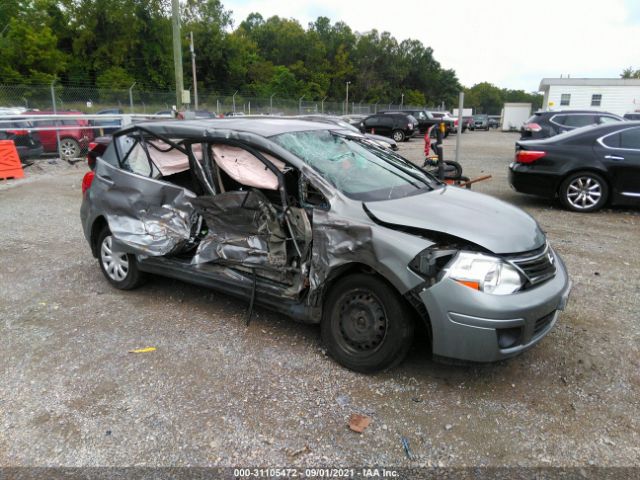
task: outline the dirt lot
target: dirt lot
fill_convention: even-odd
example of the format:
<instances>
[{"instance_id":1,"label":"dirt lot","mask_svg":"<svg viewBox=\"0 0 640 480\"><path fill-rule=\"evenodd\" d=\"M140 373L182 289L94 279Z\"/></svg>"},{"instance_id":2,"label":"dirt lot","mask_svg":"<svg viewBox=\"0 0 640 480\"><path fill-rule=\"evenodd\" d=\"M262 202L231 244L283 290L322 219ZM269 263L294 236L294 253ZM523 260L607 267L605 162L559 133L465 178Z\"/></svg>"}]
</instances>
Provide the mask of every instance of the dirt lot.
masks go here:
<instances>
[{"instance_id":1,"label":"dirt lot","mask_svg":"<svg viewBox=\"0 0 640 480\"><path fill-rule=\"evenodd\" d=\"M550 335L538 347L512 360L490 365L458 367L434 363L420 339L403 365L389 372L369 377L344 370L324 354L317 327L300 325L261 309L249 328L244 325L246 303L210 291L159 277L134 292L120 292L108 286L82 235L79 219L80 184L85 168L42 160L27 170L27 180L0 182L0 396L0 465L99 466L115 465L178 466L198 465L337 466L370 465L407 466L520 465L525 466L640 465L640 209L615 209L587 215L565 212L552 203L512 193L505 178L516 136L491 131L464 133L461 159L468 177L492 173L494 179L475 185L474 189L516 204L534 215L566 262L575 286L567 309ZM369 415L374 421L362 435L347 429L347 418L354 412ZM421 139L402 145L403 154L417 161L422 153ZM131 354L130 349L155 346L156 352ZM407 439L415 459L408 459L400 437ZM447 156L453 156L453 140L447 140Z\"/></svg>"}]
</instances>

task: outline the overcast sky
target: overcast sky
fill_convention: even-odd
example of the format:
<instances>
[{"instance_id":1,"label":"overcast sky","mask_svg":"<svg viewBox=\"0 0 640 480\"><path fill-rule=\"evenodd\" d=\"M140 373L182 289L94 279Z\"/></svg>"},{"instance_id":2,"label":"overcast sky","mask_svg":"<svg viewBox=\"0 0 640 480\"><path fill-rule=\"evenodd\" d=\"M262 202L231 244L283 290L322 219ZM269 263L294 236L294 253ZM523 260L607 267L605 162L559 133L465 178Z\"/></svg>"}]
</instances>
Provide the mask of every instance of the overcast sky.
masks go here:
<instances>
[{"instance_id":1,"label":"overcast sky","mask_svg":"<svg viewBox=\"0 0 640 480\"><path fill-rule=\"evenodd\" d=\"M296 19L305 27L319 16L327 16L334 22L342 20L356 31L365 32L374 29L388 31L399 40L414 38L433 48L435 57L445 68L453 68L464 86L469 86L482 81L488 81L500 87L536 91L542 78L569 74L573 77L600 77L617 78L623 69L630 66L640 69L640 0L460 0L446 1L420 0L408 1L348 0L222 0L225 8L232 11L236 27L250 12L259 12L266 18L273 15Z\"/></svg>"}]
</instances>

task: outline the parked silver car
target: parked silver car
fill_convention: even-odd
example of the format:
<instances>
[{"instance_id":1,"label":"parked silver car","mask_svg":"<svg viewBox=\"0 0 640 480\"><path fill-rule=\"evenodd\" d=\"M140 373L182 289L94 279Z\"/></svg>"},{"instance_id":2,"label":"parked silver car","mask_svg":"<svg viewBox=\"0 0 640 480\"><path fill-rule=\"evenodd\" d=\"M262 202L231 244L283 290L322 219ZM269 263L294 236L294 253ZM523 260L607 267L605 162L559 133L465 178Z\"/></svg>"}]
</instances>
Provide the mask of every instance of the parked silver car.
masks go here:
<instances>
[{"instance_id":1,"label":"parked silver car","mask_svg":"<svg viewBox=\"0 0 640 480\"><path fill-rule=\"evenodd\" d=\"M429 333L429 347L435 356L483 362L508 358L533 346L549 332L568 299L571 284L562 261L550 246L535 220L518 208L479 193L445 185L394 152L379 147L361 135L327 123L281 118L248 119L237 118L199 121L171 121L139 124L120 130L83 182L82 223L90 247L109 283L124 290L138 286L146 273L160 274L212 288L249 300L249 321L253 305L262 305L304 322L320 323L322 338L332 356L345 367L366 373L399 364L412 343L415 322L424 322Z\"/></svg>"}]
</instances>

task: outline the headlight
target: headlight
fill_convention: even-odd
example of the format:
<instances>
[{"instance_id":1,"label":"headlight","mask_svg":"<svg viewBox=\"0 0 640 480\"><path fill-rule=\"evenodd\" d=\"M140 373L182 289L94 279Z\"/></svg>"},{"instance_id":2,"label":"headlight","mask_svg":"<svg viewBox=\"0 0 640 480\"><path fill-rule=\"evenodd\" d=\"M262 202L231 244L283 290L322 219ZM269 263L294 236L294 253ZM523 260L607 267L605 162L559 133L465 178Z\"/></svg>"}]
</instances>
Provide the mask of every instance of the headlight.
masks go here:
<instances>
[{"instance_id":1,"label":"headlight","mask_svg":"<svg viewBox=\"0 0 640 480\"><path fill-rule=\"evenodd\" d=\"M496 257L463 251L458 253L454 259L448 264L444 271L444 276L448 277L467 287L487 293L498 295L506 295L518 291L524 283L520 273L511 265Z\"/></svg>"}]
</instances>

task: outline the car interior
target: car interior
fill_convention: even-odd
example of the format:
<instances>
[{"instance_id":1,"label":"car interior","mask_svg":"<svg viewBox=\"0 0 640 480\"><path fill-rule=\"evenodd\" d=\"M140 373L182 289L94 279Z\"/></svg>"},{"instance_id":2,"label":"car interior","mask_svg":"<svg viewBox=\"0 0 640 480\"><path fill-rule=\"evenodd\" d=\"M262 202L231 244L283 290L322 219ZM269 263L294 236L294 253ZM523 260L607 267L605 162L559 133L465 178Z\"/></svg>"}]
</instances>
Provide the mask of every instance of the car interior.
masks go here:
<instances>
[{"instance_id":1,"label":"car interior","mask_svg":"<svg viewBox=\"0 0 640 480\"><path fill-rule=\"evenodd\" d=\"M253 149L248 145L199 142L185 139L163 139L137 132L118 138L122 169L152 179L170 183L193 192L198 197L192 202L199 219L193 241L185 244L180 251L172 252L172 256L191 260L191 263L220 263L291 285L301 270L301 264L307 259L311 242L311 218L313 205L324 202L323 196L305 181L302 189L299 171L271 154Z\"/></svg>"}]
</instances>

